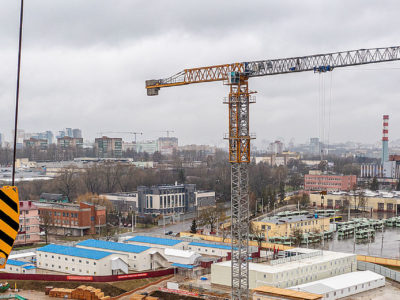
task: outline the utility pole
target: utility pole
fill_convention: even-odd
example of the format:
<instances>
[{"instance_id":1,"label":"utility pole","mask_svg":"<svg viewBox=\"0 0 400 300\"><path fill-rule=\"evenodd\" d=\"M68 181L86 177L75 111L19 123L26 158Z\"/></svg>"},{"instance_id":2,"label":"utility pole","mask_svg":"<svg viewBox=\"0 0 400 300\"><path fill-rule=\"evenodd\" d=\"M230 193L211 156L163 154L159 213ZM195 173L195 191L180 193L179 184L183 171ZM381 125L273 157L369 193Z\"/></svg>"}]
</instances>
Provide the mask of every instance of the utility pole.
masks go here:
<instances>
[{"instance_id":1,"label":"utility pole","mask_svg":"<svg viewBox=\"0 0 400 300\"><path fill-rule=\"evenodd\" d=\"M132 218L131 223L131 229L133 233L134 231L134 213L132 210L131 220Z\"/></svg>"},{"instance_id":2,"label":"utility pole","mask_svg":"<svg viewBox=\"0 0 400 300\"><path fill-rule=\"evenodd\" d=\"M262 200L262 215L264 212L264 206L263 197L261 198Z\"/></svg>"},{"instance_id":3,"label":"utility pole","mask_svg":"<svg viewBox=\"0 0 400 300\"><path fill-rule=\"evenodd\" d=\"M384 235L384 226L382 223L382 233L381 248L381 258L383 255L383 249Z\"/></svg>"}]
</instances>

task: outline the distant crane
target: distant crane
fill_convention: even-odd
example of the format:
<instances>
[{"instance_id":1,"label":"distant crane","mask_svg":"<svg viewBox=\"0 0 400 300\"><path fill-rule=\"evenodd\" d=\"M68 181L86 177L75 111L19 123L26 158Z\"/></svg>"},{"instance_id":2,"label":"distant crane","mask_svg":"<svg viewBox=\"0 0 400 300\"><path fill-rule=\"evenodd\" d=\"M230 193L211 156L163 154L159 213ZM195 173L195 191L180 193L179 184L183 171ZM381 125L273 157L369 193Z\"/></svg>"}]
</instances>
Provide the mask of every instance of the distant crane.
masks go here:
<instances>
[{"instance_id":1,"label":"distant crane","mask_svg":"<svg viewBox=\"0 0 400 300\"><path fill-rule=\"evenodd\" d=\"M160 132L166 132L167 133L167 137L169 137L169 133L174 133L174 131L172 130L165 130Z\"/></svg>"},{"instance_id":2,"label":"distant crane","mask_svg":"<svg viewBox=\"0 0 400 300\"><path fill-rule=\"evenodd\" d=\"M249 91L248 78L255 77L311 71L318 73L331 71L335 68L393 61L400 60L400 46L382 48L364 49L307 56L236 63L186 69L168 78L146 81L147 96L156 96L161 88L207 82L222 81L230 88L229 96L225 102L229 108L229 132L226 138L229 140L229 160L231 164L231 233L232 249L231 272L232 299L249 299L249 267L248 263L249 219L248 186L248 165L250 161L250 141L253 137L249 130L249 104L255 102L255 98L251 95L255 92Z\"/></svg>"},{"instance_id":3,"label":"distant crane","mask_svg":"<svg viewBox=\"0 0 400 300\"><path fill-rule=\"evenodd\" d=\"M102 136L103 136L103 134L111 133L122 134L132 134L134 135L135 143L136 145L137 139L137 135L141 135L144 133L140 132L100 132L96 133L98 134Z\"/></svg>"}]
</instances>

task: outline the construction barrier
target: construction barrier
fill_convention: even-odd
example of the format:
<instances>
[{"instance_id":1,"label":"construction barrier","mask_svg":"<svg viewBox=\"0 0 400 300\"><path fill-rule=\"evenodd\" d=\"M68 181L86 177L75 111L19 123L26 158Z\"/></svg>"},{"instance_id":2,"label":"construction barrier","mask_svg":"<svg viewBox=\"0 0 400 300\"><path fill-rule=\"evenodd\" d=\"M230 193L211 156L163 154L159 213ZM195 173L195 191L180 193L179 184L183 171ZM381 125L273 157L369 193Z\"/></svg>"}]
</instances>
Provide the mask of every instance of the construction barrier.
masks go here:
<instances>
[{"instance_id":1,"label":"construction barrier","mask_svg":"<svg viewBox=\"0 0 400 300\"><path fill-rule=\"evenodd\" d=\"M159 277L174 274L174 267L169 269L162 270L156 271L151 271L139 273L125 274L118 275L100 276L90 276L68 275L61 275L39 274L26 274L4 273L0 273L0 279L17 280L25 280L48 281L67 281L90 282L109 282L129 280L148 278Z\"/></svg>"},{"instance_id":2,"label":"construction barrier","mask_svg":"<svg viewBox=\"0 0 400 300\"><path fill-rule=\"evenodd\" d=\"M357 255L357 260L359 261L377 264L380 265L384 265L400 267L400 260L385 258L376 257L370 256L361 255Z\"/></svg>"}]
</instances>

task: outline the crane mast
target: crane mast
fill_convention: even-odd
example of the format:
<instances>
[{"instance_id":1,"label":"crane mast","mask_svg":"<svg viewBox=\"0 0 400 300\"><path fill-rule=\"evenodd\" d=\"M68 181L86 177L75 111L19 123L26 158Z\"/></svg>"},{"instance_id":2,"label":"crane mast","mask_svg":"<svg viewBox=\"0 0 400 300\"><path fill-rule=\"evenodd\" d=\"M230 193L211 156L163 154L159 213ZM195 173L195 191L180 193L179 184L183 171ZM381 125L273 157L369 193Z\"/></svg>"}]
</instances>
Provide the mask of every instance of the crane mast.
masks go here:
<instances>
[{"instance_id":1,"label":"crane mast","mask_svg":"<svg viewBox=\"0 0 400 300\"><path fill-rule=\"evenodd\" d=\"M207 82L223 81L230 87L229 96L225 102L229 108L229 131L226 137L229 141L229 159L231 166L231 246L232 252L231 271L232 299L249 299L249 268L248 264L249 216L248 166L250 162L250 141L252 137L249 130L249 105L255 101L248 86L248 79L254 77L312 71L320 73L331 71L336 68L400 60L400 46L364 49L279 59L274 59L236 63L188 69L182 71L168 78L146 81L147 96L157 96L160 88Z\"/></svg>"}]
</instances>

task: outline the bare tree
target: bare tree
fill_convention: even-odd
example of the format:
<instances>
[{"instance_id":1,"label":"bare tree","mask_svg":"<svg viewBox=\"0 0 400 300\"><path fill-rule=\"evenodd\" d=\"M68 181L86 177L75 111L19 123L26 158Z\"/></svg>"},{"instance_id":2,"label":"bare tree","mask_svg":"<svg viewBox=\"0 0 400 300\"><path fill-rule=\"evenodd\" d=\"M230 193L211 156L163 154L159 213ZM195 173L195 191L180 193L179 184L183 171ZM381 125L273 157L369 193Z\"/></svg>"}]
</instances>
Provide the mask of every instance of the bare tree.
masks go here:
<instances>
[{"instance_id":1,"label":"bare tree","mask_svg":"<svg viewBox=\"0 0 400 300\"><path fill-rule=\"evenodd\" d=\"M51 232L55 229L54 222L52 216L51 217L52 212L45 210L41 210L40 213L40 227L44 233L45 239L45 243L48 244L48 237Z\"/></svg>"},{"instance_id":2,"label":"bare tree","mask_svg":"<svg viewBox=\"0 0 400 300\"><path fill-rule=\"evenodd\" d=\"M217 224L217 221L223 221L224 217L224 214L222 209L217 207L218 208L216 208L212 207L201 210L198 221L199 221L199 225L204 226L210 226L211 232L214 232Z\"/></svg>"},{"instance_id":3,"label":"bare tree","mask_svg":"<svg viewBox=\"0 0 400 300\"><path fill-rule=\"evenodd\" d=\"M296 227L296 228L291 231L291 236L294 243L297 247L299 247L301 243L302 238L303 236L302 231L301 229Z\"/></svg>"},{"instance_id":4,"label":"bare tree","mask_svg":"<svg viewBox=\"0 0 400 300\"><path fill-rule=\"evenodd\" d=\"M78 182L77 181L75 168L66 168L61 172L59 176L55 179L56 183L57 190L64 195L70 200L68 201L72 201L73 197L76 195Z\"/></svg>"},{"instance_id":5,"label":"bare tree","mask_svg":"<svg viewBox=\"0 0 400 300\"><path fill-rule=\"evenodd\" d=\"M249 233L251 234L252 238L256 240L258 245L259 250L262 246L262 243L265 239L265 235L264 231L253 222L251 222L249 228Z\"/></svg>"}]
</instances>

